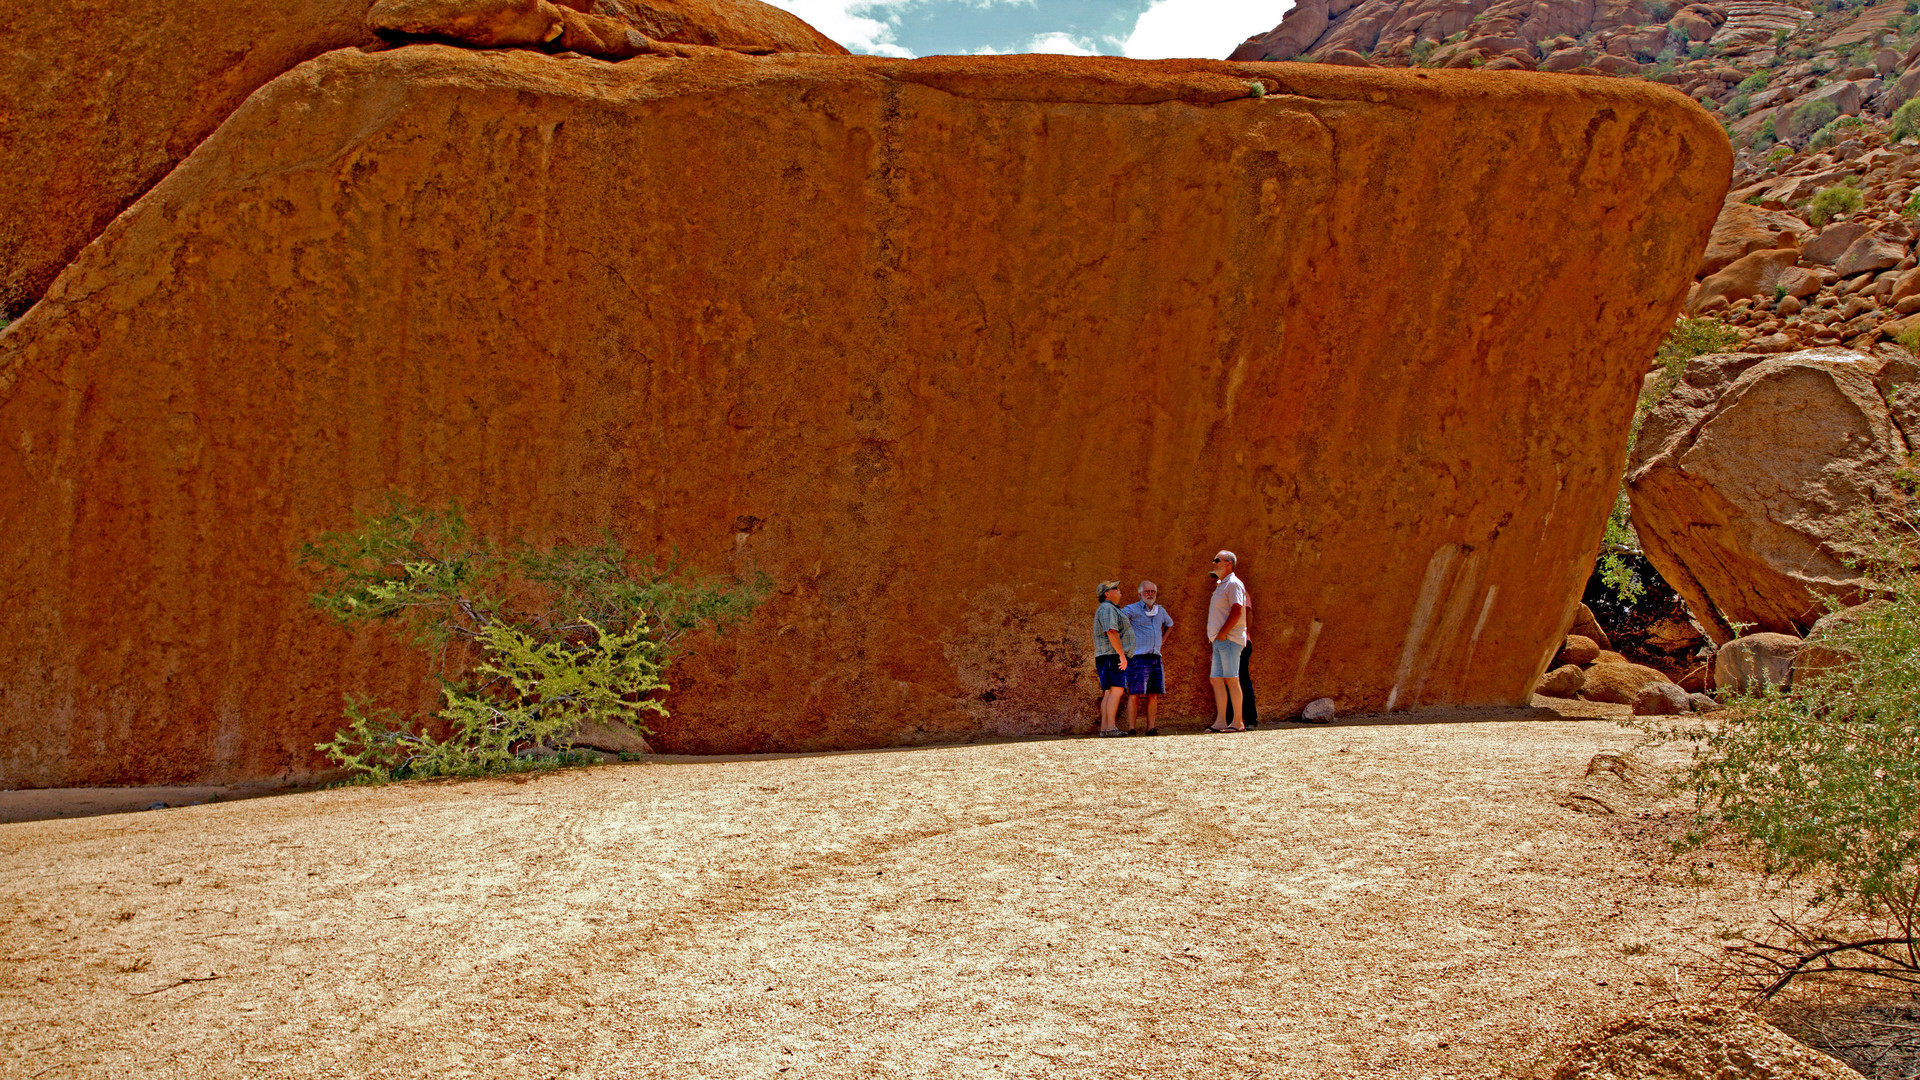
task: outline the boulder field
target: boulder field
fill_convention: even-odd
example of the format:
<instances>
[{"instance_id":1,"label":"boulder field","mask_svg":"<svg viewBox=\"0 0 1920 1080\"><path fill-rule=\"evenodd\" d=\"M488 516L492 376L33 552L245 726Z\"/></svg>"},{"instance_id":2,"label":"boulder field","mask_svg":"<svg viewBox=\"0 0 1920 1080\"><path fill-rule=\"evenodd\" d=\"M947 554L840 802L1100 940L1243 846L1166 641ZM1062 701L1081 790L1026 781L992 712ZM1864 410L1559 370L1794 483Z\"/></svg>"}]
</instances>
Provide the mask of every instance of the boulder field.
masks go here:
<instances>
[{"instance_id":1,"label":"boulder field","mask_svg":"<svg viewBox=\"0 0 1920 1080\"><path fill-rule=\"evenodd\" d=\"M229 0L139 0L85 5L19 3L0 8L0 161L6 161L5 183L0 185L0 318L22 311L40 296L63 267L121 211L168 173L256 89L303 61L341 47L372 46L378 42L368 0L272 0L247 5L242 15ZM566 7L592 8L654 40L775 51L846 52L792 14L755 0L568 0ZM555 7L544 0L498 0L480 6L463 2L465 8ZM383 0L389 6L434 7L436 0Z\"/></svg>"},{"instance_id":2,"label":"boulder field","mask_svg":"<svg viewBox=\"0 0 1920 1080\"><path fill-rule=\"evenodd\" d=\"M765 572L774 590L749 623L681 661L655 747L687 753L849 748L1090 729L1093 584L1154 577L1178 620L1167 650L1173 716L1210 711L1202 637L1211 551L1236 548L1253 592L1256 686L1270 718L1330 696L1342 712L1524 702L1568 625L1613 495L1644 366L1684 298L1730 176L1729 143L1703 111L1663 87L1579 77L1031 56L915 60L717 52L620 62L422 45L327 54L271 82L93 243L0 343L0 785L107 784L312 774L345 690L373 690L390 704L433 705L424 660L397 641L350 637L309 608L292 549L396 489L429 503L458 498L483 532L586 540L608 527L638 552L674 549L706 572Z\"/></svg>"}]
</instances>

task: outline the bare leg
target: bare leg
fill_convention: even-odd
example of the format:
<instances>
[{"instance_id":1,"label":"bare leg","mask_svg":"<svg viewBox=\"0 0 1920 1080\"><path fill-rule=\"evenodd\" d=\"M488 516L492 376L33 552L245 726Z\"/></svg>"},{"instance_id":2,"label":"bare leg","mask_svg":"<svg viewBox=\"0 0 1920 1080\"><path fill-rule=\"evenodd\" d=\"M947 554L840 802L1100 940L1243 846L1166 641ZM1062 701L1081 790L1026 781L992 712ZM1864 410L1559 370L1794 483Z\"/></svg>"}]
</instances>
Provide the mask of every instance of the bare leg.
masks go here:
<instances>
[{"instance_id":1,"label":"bare leg","mask_svg":"<svg viewBox=\"0 0 1920 1080\"><path fill-rule=\"evenodd\" d=\"M1115 687L1106 690L1103 696L1101 706L1101 731L1115 730L1116 725L1116 717L1120 698L1125 695L1124 687Z\"/></svg>"},{"instance_id":2,"label":"bare leg","mask_svg":"<svg viewBox=\"0 0 1920 1080\"><path fill-rule=\"evenodd\" d=\"M1231 700L1231 711L1229 715L1234 719L1228 726L1231 730L1244 731L1245 727L1242 710L1243 696L1243 691L1237 677L1230 679L1218 680L1225 684Z\"/></svg>"},{"instance_id":3,"label":"bare leg","mask_svg":"<svg viewBox=\"0 0 1920 1080\"><path fill-rule=\"evenodd\" d=\"M1157 714L1158 704L1161 694L1146 695L1147 705L1147 723L1146 730L1151 731L1157 729Z\"/></svg>"},{"instance_id":4,"label":"bare leg","mask_svg":"<svg viewBox=\"0 0 1920 1080\"><path fill-rule=\"evenodd\" d=\"M1127 730L1136 730L1137 706L1139 695L1127 695Z\"/></svg>"},{"instance_id":5,"label":"bare leg","mask_svg":"<svg viewBox=\"0 0 1920 1080\"><path fill-rule=\"evenodd\" d=\"M1230 680L1223 678L1209 678L1216 705L1216 714L1212 726L1215 730L1223 730L1227 725L1227 709L1230 701L1227 685Z\"/></svg>"}]
</instances>

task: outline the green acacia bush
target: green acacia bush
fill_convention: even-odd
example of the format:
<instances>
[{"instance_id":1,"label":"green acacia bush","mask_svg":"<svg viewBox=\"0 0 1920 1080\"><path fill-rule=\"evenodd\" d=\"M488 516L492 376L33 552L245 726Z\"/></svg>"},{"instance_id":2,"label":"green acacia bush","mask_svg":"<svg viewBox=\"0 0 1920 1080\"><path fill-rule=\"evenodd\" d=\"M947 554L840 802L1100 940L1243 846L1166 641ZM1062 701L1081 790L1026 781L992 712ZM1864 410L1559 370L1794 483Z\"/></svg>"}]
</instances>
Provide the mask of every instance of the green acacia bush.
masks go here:
<instances>
[{"instance_id":1,"label":"green acacia bush","mask_svg":"<svg viewBox=\"0 0 1920 1080\"><path fill-rule=\"evenodd\" d=\"M1838 214L1856 212L1864 206L1864 194L1857 188L1845 182L1822 189L1814 195L1807 205L1806 213L1808 221L1816 227L1822 227Z\"/></svg>"},{"instance_id":2,"label":"green acacia bush","mask_svg":"<svg viewBox=\"0 0 1920 1080\"><path fill-rule=\"evenodd\" d=\"M351 630L387 624L433 654L445 705L431 716L408 717L359 695L347 694L345 727L318 748L359 779L376 782L418 777L482 775L519 768L521 751L549 752L584 722L620 724L646 735L645 717L668 713L657 695L667 689L664 672L682 636L700 627L724 628L748 616L764 594L764 581L739 584L681 577L676 566L656 568L652 559L633 560L610 534L594 545L536 547L517 540L503 545L473 536L458 505L434 511L392 495L379 513L359 516L358 528L322 534L299 548L297 563L318 580L313 604Z\"/></svg>"},{"instance_id":3,"label":"green acacia bush","mask_svg":"<svg viewBox=\"0 0 1920 1080\"><path fill-rule=\"evenodd\" d=\"M1850 539L1852 564L1865 572L1884 602L1862 608L1855 618L1822 628L1817 643L1831 653L1851 658L1809 677L1798 674L1790 691L1769 688L1754 696L1732 699L1715 724L1653 729L1658 737L1693 742L1696 755L1685 782L1699 800L1699 827L1686 843L1696 847L1717 829L1754 845L1771 874L1814 881L1831 917L1854 917L1847 932L1788 923L1788 942L1750 942L1733 950L1758 990L1770 995L1809 973L1837 974L1876 983L1920 988L1920 718L1920 518L1905 510L1885 510L1860 520Z\"/></svg>"}]
</instances>

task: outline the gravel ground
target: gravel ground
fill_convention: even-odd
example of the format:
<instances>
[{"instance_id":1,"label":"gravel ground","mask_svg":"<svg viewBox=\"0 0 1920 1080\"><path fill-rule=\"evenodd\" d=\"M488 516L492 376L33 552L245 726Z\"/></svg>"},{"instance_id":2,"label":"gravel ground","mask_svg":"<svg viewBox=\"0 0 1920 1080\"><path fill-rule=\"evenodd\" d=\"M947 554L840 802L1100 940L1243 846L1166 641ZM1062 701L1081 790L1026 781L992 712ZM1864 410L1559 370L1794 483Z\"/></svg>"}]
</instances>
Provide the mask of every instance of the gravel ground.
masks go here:
<instances>
[{"instance_id":1,"label":"gravel ground","mask_svg":"<svg viewBox=\"0 0 1920 1080\"><path fill-rule=\"evenodd\" d=\"M1057 740L798 757L649 761L504 780L343 789L123 815L0 825L0 1077L81 1077L1491 1077L1514 1074L1604 1019L1659 1000L1704 993L1688 969L1725 928L1758 926L1768 901L1751 872L1668 855L1684 804L1584 776L1595 753L1629 747L1634 736L1588 705L1589 718L1516 710L1404 721L1129 740Z\"/></svg>"}]
</instances>

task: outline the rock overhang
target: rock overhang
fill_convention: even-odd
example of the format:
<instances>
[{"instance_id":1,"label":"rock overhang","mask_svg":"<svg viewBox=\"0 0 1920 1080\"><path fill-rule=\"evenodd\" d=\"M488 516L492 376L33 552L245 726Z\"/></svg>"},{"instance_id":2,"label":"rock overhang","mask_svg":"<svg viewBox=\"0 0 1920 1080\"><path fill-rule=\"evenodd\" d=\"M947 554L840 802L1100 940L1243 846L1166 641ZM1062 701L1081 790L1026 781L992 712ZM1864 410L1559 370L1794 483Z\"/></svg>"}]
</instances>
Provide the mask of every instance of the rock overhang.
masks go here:
<instances>
[{"instance_id":1,"label":"rock overhang","mask_svg":"<svg viewBox=\"0 0 1920 1080\"><path fill-rule=\"evenodd\" d=\"M389 487L466 502L484 525L556 536L613 524L638 548L677 542L704 564L768 569L778 592L744 635L704 645L679 678L682 715L658 741L683 750L824 748L1064 730L1081 712L1085 577L1174 577L1193 552L1233 545L1249 560L1270 709L1335 695L1343 710L1522 702L1560 633L1606 514L1640 370L1683 294L1723 191L1731 152L1712 120L1664 87L1561 76L1050 57L891 59L779 55L597 61L419 46L321 57L268 86L91 248L0 346L1 413L15 585L35 616L13 615L6 775L31 783L233 776L309 768L339 691L367 682L406 698L421 674L404 655L347 643L303 609L283 552ZM161 690L185 683L190 724L150 768L118 760L104 731L151 728ZM70 644L109 634L113 607L73 593L143 600L175 646L90 655ZM243 602L282 650L215 674L196 664L249 633ZM210 578L197 543L247 566L243 590ZM1187 628L1203 621L1204 587L1182 580L1173 610ZM1174 664L1181 709L1204 709L1204 681ZM87 385L97 406L77 410L53 384ZM119 538L109 506L137 524Z\"/></svg>"}]
</instances>

